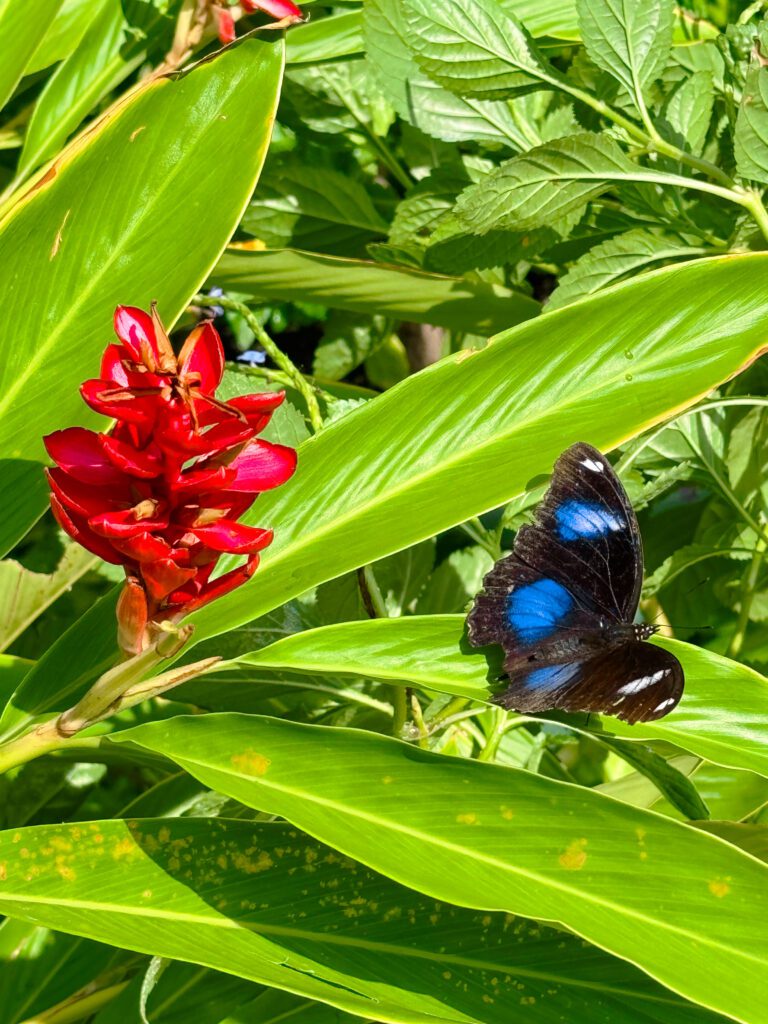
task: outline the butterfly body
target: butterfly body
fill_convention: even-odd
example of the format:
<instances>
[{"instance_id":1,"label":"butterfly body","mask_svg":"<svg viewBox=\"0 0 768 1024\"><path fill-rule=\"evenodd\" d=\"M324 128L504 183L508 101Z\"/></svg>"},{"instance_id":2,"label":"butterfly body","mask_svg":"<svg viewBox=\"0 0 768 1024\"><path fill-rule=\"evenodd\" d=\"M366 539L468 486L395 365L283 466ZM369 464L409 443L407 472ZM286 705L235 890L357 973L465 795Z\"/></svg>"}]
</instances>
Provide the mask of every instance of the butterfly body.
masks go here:
<instances>
[{"instance_id":1,"label":"butterfly body","mask_svg":"<svg viewBox=\"0 0 768 1024\"><path fill-rule=\"evenodd\" d=\"M567 449L556 463L550 488L538 509L534 523L520 528L511 554L497 562L487 576L467 620L469 641L476 646L500 643L505 653L504 668L510 684L494 701L524 713L556 708L612 714L631 722L661 717L675 706L683 691L683 673L677 658L662 649L643 642L658 630L654 625L634 623L642 581L642 547L636 518L626 493L609 463L595 448L580 442Z\"/></svg>"}]
</instances>

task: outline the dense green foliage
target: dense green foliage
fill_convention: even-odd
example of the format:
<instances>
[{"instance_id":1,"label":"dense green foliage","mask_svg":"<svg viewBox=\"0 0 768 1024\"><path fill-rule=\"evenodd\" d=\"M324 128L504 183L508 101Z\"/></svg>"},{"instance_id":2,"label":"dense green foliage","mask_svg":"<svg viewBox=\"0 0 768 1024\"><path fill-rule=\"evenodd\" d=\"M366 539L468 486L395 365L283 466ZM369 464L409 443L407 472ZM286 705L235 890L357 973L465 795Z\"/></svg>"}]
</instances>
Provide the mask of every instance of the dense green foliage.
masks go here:
<instances>
[{"instance_id":1,"label":"dense green foliage","mask_svg":"<svg viewBox=\"0 0 768 1024\"><path fill-rule=\"evenodd\" d=\"M768 484L768 380L762 355L768 335L768 19L762 2L688 0L320 0L303 5L312 18L283 32L257 13L237 21L239 40L219 51L209 4L177 0L0 0L0 298L5 317L0 364L0 543L0 909L1 1023L202 1024L379 1022L689 1024L766 1022L768 854ZM221 398L284 387L288 395L264 437L299 449L298 473L280 489L261 496L245 521L276 531L253 581L190 616L194 632L183 648L125 665L134 693L110 716L71 737L38 740L118 662L114 610L122 572L70 543L47 511L42 434L76 424L105 429L77 392L97 371L117 302L146 307L155 299L165 321L187 331L210 302L228 350ZM660 721L630 726L608 716L510 714L490 704L499 660L467 646L463 618L487 571L532 514L558 453L578 439L609 451L640 518L647 566L640 611L685 666L686 693L678 708Z\"/></svg>"}]
</instances>

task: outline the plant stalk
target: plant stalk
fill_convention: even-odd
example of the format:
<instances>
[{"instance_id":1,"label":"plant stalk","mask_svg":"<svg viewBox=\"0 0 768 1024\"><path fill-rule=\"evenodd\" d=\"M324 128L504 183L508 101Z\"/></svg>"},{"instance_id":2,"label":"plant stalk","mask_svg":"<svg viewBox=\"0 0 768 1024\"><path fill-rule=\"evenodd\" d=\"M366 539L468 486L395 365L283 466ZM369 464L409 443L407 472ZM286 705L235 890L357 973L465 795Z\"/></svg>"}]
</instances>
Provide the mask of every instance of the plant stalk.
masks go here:
<instances>
[{"instance_id":1,"label":"plant stalk","mask_svg":"<svg viewBox=\"0 0 768 1024\"><path fill-rule=\"evenodd\" d=\"M309 419L315 433L323 428L322 416L314 389L301 372L273 341L251 309L245 304L225 296L209 296L198 294L190 298L189 305L206 308L218 306L241 315L273 362L283 371L303 397L307 405Z\"/></svg>"}]
</instances>

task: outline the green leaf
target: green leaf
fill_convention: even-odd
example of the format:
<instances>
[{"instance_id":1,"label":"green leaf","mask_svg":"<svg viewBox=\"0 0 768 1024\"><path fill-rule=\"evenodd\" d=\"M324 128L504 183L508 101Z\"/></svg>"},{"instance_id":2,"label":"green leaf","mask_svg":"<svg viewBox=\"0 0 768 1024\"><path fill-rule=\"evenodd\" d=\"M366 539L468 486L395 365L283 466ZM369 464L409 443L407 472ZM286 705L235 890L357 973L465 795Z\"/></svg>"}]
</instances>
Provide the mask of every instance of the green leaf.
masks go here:
<instances>
[{"instance_id":1,"label":"green leaf","mask_svg":"<svg viewBox=\"0 0 768 1024\"><path fill-rule=\"evenodd\" d=\"M92 0L63 0L55 17L48 27L24 70L27 75L31 75L59 61L66 59L76 48L98 9Z\"/></svg>"},{"instance_id":2,"label":"green leaf","mask_svg":"<svg viewBox=\"0 0 768 1024\"><path fill-rule=\"evenodd\" d=\"M626 156L620 146L609 136L584 133L545 144L502 164L478 184L469 187L460 195L456 207L456 218L467 228L481 234L492 228L512 227L520 232L546 225L566 234L580 218L588 202L606 189L611 181L642 173Z\"/></svg>"},{"instance_id":3,"label":"green leaf","mask_svg":"<svg viewBox=\"0 0 768 1024\"><path fill-rule=\"evenodd\" d=\"M417 891L461 905L559 922L589 941L631 961L671 989L706 1006L748 1021L765 1020L764 999L752 981L768 960L768 935L763 925L768 908L768 870L751 857L693 828L610 799L584 788L558 782L522 770L449 758L363 731L309 726L253 716L225 714L213 716L176 718L131 729L114 737L164 754L211 787L264 812L283 815L299 827Z\"/></svg>"},{"instance_id":4,"label":"green leaf","mask_svg":"<svg viewBox=\"0 0 768 1024\"><path fill-rule=\"evenodd\" d=\"M517 149L527 148L530 143L516 122L507 102L458 96L433 81L417 64L409 47L410 34L405 21L404 9L399 0L366 0L363 10L364 32L367 56L377 83L394 108L406 121L430 136L447 141L485 141L500 142Z\"/></svg>"},{"instance_id":5,"label":"green leaf","mask_svg":"<svg viewBox=\"0 0 768 1024\"><path fill-rule=\"evenodd\" d=\"M682 261L711 253L711 249L692 246L678 239L652 233L644 229L633 229L594 246L569 269L559 280L558 286L546 306L547 311L560 308L578 299L601 290L636 273L667 261Z\"/></svg>"},{"instance_id":6,"label":"green leaf","mask_svg":"<svg viewBox=\"0 0 768 1024\"><path fill-rule=\"evenodd\" d=\"M40 25L46 25L54 18L62 0L0 0L0 109L5 106L25 72L28 64L40 41Z\"/></svg>"},{"instance_id":7,"label":"green leaf","mask_svg":"<svg viewBox=\"0 0 768 1024\"><path fill-rule=\"evenodd\" d=\"M78 391L81 382L98 372L100 354L111 335L111 314L118 301L146 307L155 298L166 323L172 323L208 272L234 228L258 177L268 142L281 73L282 42L247 37L180 77L154 80L67 150L46 176L8 211L0 229L0 301L15 330L5 335L0 366L0 453L6 457L43 458L41 434L77 422L91 422ZM207 221L201 230L202 210Z\"/></svg>"},{"instance_id":8,"label":"green leaf","mask_svg":"<svg viewBox=\"0 0 768 1024\"><path fill-rule=\"evenodd\" d=\"M680 1002L631 967L552 929L524 922L511 923L504 914L484 914L445 905L393 883L286 826L216 819L183 818L93 822L13 830L0 835L0 860L6 870L0 901L3 911L136 951L200 964L315 999L369 1018L426 1024L507 1024L510 1001L526 998L526 1019L550 1023L558 1005L580 1017L592 1012L630 1024L706 1024L707 1018L699 1009ZM704 846L720 846L707 836L692 834Z\"/></svg>"},{"instance_id":9,"label":"green leaf","mask_svg":"<svg viewBox=\"0 0 768 1024\"><path fill-rule=\"evenodd\" d=\"M145 35L133 33L124 13L121 0L107 0L101 6L77 48L54 72L37 101L26 132L17 174L22 179L43 162L56 154L68 137L95 106L141 64L146 55L147 41ZM162 16L155 5L147 4L157 26L162 22Z\"/></svg>"},{"instance_id":10,"label":"green leaf","mask_svg":"<svg viewBox=\"0 0 768 1024\"><path fill-rule=\"evenodd\" d=\"M313 375L328 380L339 380L361 365L383 339L380 332L381 323L372 322L370 317L340 312L334 312L325 320L323 337L316 349L313 360Z\"/></svg>"},{"instance_id":11,"label":"green leaf","mask_svg":"<svg viewBox=\"0 0 768 1024\"><path fill-rule=\"evenodd\" d=\"M0 1005L3 1015L3 1024L16 1024L33 1019L56 1004L68 998L121 957L120 953L107 946L51 931L44 927L24 921L7 918L0 924Z\"/></svg>"},{"instance_id":12,"label":"green leaf","mask_svg":"<svg viewBox=\"0 0 768 1024\"><path fill-rule=\"evenodd\" d=\"M466 608L468 602L480 589L483 578L493 564L493 558L482 548L476 546L455 551L440 563L428 581L417 602L415 611L421 615L460 612Z\"/></svg>"},{"instance_id":13,"label":"green leaf","mask_svg":"<svg viewBox=\"0 0 768 1024\"><path fill-rule=\"evenodd\" d=\"M498 285L427 273L368 261L343 259L316 253L285 250L258 252L238 252L230 250L221 259L211 275L211 282L259 301L278 299L291 302L300 293L303 301L318 302L331 308L366 314L379 314L392 318L432 324L463 332L489 334L538 315L539 307L534 300Z\"/></svg>"},{"instance_id":14,"label":"green leaf","mask_svg":"<svg viewBox=\"0 0 768 1024\"><path fill-rule=\"evenodd\" d=\"M435 81L459 95L480 97L490 99L507 98L511 91L543 86L551 89L555 74L538 52L533 41L520 23L493 0L401 0L407 34L406 39L418 65Z\"/></svg>"},{"instance_id":15,"label":"green leaf","mask_svg":"<svg viewBox=\"0 0 768 1024\"><path fill-rule=\"evenodd\" d=\"M768 68L764 67L761 59L756 59L750 66L747 74L737 118L734 136L734 150L738 172L741 177L764 184L768 183Z\"/></svg>"},{"instance_id":16,"label":"green leaf","mask_svg":"<svg viewBox=\"0 0 768 1024\"><path fill-rule=\"evenodd\" d=\"M298 633L238 659L245 664L315 673L348 673L367 678L400 682L483 701L496 691L502 654L494 648L481 652L471 648L464 637L464 616L429 616L347 623ZM687 681L683 698L675 711L658 721L627 725L617 719L606 718L606 728L629 739L663 739L716 763L768 775L768 686L765 679L751 669L708 651L677 641L656 639L656 643L674 653L682 663Z\"/></svg>"},{"instance_id":17,"label":"green leaf","mask_svg":"<svg viewBox=\"0 0 768 1024\"><path fill-rule=\"evenodd\" d=\"M5 556L24 536L30 528L44 512L48 505L48 485L40 463L24 459L0 459L0 473L6 493L14 496L14 500L5 503L0 523L0 556Z\"/></svg>"},{"instance_id":18,"label":"green leaf","mask_svg":"<svg viewBox=\"0 0 768 1024\"><path fill-rule=\"evenodd\" d=\"M671 52L674 21L674 4L669 0L577 0L577 9L581 36L588 54L597 65L617 79L640 104L647 89L663 71Z\"/></svg>"},{"instance_id":19,"label":"green leaf","mask_svg":"<svg viewBox=\"0 0 768 1024\"><path fill-rule=\"evenodd\" d=\"M342 57L361 53L364 48L362 32L362 10L355 9L295 26L287 35L286 50L286 60L290 64L315 63L321 61L337 60Z\"/></svg>"},{"instance_id":20,"label":"green leaf","mask_svg":"<svg viewBox=\"0 0 768 1024\"><path fill-rule=\"evenodd\" d=\"M362 183L333 169L315 167L310 174L301 162L280 161L263 176L258 193L242 218L241 227L271 248L290 246L344 255L364 255L366 245L375 238L386 235L388 226L376 209L368 193Z\"/></svg>"},{"instance_id":21,"label":"green leaf","mask_svg":"<svg viewBox=\"0 0 768 1024\"><path fill-rule=\"evenodd\" d=\"M32 572L15 560L0 561L0 650L4 650L32 622L63 593L67 590L86 572L100 562L97 558L77 544L73 543L66 546L60 562L52 573Z\"/></svg>"},{"instance_id":22,"label":"green leaf","mask_svg":"<svg viewBox=\"0 0 768 1024\"><path fill-rule=\"evenodd\" d=\"M729 548L715 547L695 543L677 548L668 558L649 575L645 579L643 585L643 592L645 596L651 596L657 593L665 586L672 582L679 574L696 565L714 558L732 557Z\"/></svg>"},{"instance_id":23,"label":"green leaf","mask_svg":"<svg viewBox=\"0 0 768 1024\"><path fill-rule=\"evenodd\" d=\"M694 784L680 771L646 745L627 742L601 733L594 733L594 738L605 745L638 771L651 780L663 796L687 819L708 819L710 815L708 808L700 796Z\"/></svg>"},{"instance_id":24,"label":"green leaf","mask_svg":"<svg viewBox=\"0 0 768 1024\"><path fill-rule=\"evenodd\" d=\"M673 130L676 137L674 141L693 154L700 155L704 147L711 121L714 101L714 90L713 73L709 70L700 70L685 78L671 96L665 107L664 113L666 121Z\"/></svg>"},{"instance_id":25,"label":"green leaf","mask_svg":"<svg viewBox=\"0 0 768 1024\"><path fill-rule=\"evenodd\" d=\"M326 580L410 545L516 497L536 474L547 473L566 444L585 438L605 451L688 406L754 359L765 346L763 319L768 313L764 276L768 257L754 254L666 269L503 334L481 351L464 350L415 375L323 430L300 449L298 472L289 485L260 497L251 520L275 528L275 537L252 584L246 586L193 615L201 638L245 622ZM559 354L556 360L541 360L542 349ZM354 451L355 458L339 462L339 451Z\"/></svg>"}]
</instances>

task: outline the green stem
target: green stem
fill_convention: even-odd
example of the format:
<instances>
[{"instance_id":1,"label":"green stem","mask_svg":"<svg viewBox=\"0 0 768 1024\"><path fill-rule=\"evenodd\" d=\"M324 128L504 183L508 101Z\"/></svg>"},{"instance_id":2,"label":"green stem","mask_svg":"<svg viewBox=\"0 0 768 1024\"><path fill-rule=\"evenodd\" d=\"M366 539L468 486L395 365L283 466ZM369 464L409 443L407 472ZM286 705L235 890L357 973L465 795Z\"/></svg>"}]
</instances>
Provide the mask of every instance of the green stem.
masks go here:
<instances>
[{"instance_id":1,"label":"green stem","mask_svg":"<svg viewBox=\"0 0 768 1024\"><path fill-rule=\"evenodd\" d=\"M750 565L745 575L742 591L739 615L736 628L725 655L732 658L738 657L743 647L750 618L751 608L757 588L758 578L765 556L767 545L765 540L761 538L757 541Z\"/></svg>"},{"instance_id":2,"label":"green stem","mask_svg":"<svg viewBox=\"0 0 768 1024\"><path fill-rule=\"evenodd\" d=\"M206 308L214 305L241 315L273 362L282 370L305 399L312 428L316 432L322 429L323 421L316 395L312 386L288 357L279 348L267 333L252 310L245 304L224 296L211 297L198 293L190 299L189 305Z\"/></svg>"},{"instance_id":3,"label":"green stem","mask_svg":"<svg viewBox=\"0 0 768 1024\"><path fill-rule=\"evenodd\" d=\"M486 550L495 561L501 557L501 552L500 543L495 534L492 535L487 531L478 517L474 518L464 523L460 524L460 528L479 546Z\"/></svg>"},{"instance_id":4,"label":"green stem","mask_svg":"<svg viewBox=\"0 0 768 1024\"><path fill-rule=\"evenodd\" d=\"M370 618L388 618L388 613L384 597L380 589L371 566L367 565L358 569L358 582L362 598ZM392 734L397 737L401 737L403 729L408 718L408 701L405 689L401 684L392 684L389 688L390 696L393 712Z\"/></svg>"},{"instance_id":5,"label":"green stem","mask_svg":"<svg viewBox=\"0 0 768 1024\"><path fill-rule=\"evenodd\" d=\"M26 1020L21 1024L69 1024L89 1018L102 1008L112 1002L128 985L130 981L122 981L116 984L94 991L85 990L70 997L63 1002Z\"/></svg>"},{"instance_id":6,"label":"green stem","mask_svg":"<svg viewBox=\"0 0 768 1024\"><path fill-rule=\"evenodd\" d=\"M506 712L500 709L494 709L494 721L493 728L483 748L479 753L477 757L477 761L490 762L495 760L499 745L505 733L507 726L507 717Z\"/></svg>"}]
</instances>

